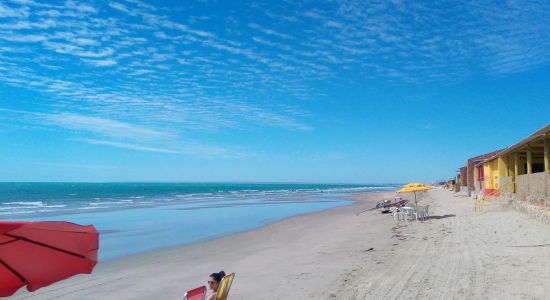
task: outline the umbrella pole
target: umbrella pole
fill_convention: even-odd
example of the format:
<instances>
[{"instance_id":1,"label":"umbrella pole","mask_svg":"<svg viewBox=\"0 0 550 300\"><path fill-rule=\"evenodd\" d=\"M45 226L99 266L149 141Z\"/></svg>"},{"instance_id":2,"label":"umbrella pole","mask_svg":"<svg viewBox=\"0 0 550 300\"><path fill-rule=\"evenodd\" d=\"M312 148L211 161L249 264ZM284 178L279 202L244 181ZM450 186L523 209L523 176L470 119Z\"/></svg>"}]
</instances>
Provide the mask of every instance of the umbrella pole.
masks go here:
<instances>
[{"instance_id":1,"label":"umbrella pole","mask_svg":"<svg viewBox=\"0 0 550 300\"><path fill-rule=\"evenodd\" d=\"M416 192L412 192L414 193L415 201L415 209L417 209L417 201Z\"/></svg>"}]
</instances>

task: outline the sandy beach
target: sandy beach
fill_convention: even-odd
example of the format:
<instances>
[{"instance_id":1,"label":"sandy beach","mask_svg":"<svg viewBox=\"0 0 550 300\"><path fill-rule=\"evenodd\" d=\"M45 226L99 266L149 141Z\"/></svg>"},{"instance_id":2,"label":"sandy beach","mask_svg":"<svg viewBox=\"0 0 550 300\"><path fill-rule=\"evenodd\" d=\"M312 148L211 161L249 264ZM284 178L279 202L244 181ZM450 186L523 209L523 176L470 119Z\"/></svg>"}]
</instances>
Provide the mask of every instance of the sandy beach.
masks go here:
<instances>
[{"instance_id":1,"label":"sandy beach","mask_svg":"<svg viewBox=\"0 0 550 300\"><path fill-rule=\"evenodd\" d=\"M486 299L550 299L550 37L550 1L306 1L0 0L0 297L23 300L179 300L189 291L207 286L209 295L225 298L226 281L233 284L225 300ZM382 214L376 204L402 206ZM421 216L422 220L394 220L394 214L404 219Z\"/></svg>"},{"instance_id":2,"label":"sandy beach","mask_svg":"<svg viewBox=\"0 0 550 300\"><path fill-rule=\"evenodd\" d=\"M208 274L222 270L236 273L236 278L228 299L415 299L419 298L438 299L547 299L546 279L550 274L550 232L547 227L515 211L497 210L481 214L475 213L471 198L456 196L448 190L436 189L424 194L420 201L424 204L429 204L432 217L424 222L394 222L391 216L372 211L358 213L372 207L378 199L392 197L393 193L372 193L356 196L357 204L290 218L262 228L190 246L172 248L128 257L99 264L92 275L80 275L31 294L21 289L14 299L180 299L186 290L205 284Z\"/></svg>"}]
</instances>

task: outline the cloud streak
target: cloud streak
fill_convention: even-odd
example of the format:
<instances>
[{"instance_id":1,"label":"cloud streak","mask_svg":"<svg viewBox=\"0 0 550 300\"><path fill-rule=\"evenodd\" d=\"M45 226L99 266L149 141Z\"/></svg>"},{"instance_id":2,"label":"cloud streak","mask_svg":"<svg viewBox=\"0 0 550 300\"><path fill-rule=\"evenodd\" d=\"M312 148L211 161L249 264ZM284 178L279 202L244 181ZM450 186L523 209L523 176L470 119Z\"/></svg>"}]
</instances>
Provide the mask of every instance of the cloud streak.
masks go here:
<instances>
[{"instance_id":1,"label":"cloud streak","mask_svg":"<svg viewBox=\"0 0 550 300\"><path fill-rule=\"evenodd\" d=\"M75 139L73 140L95 145L101 145L113 147L118 148L134 150L138 151L153 152L169 154L183 154L182 152L174 150L159 148L140 145L120 142L103 140L91 139L81 138L83 139Z\"/></svg>"},{"instance_id":2,"label":"cloud streak","mask_svg":"<svg viewBox=\"0 0 550 300\"><path fill-rule=\"evenodd\" d=\"M244 158L250 156L251 154L241 151L232 149L228 147L207 146L195 143L173 143L170 145L160 147L134 143L98 139L82 138L76 138L72 141L82 142L93 145L98 145L143 152L148 152L187 156L192 156L208 158L212 157L225 158Z\"/></svg>"},{"instance_id":3,"label":"cloud streak","mask_svg":"<svg viewBox=\"0 0 550 300\"><path fill-rule=\"evenodd\" d=\"M85 131L106 136L110 136L119 138L142 139L158 139L173 138L174 134L138 126L124 122L108 119L96 117L80 115L72 113L61 113L59 114L50 114L45 118L53 124L71 130Z\"/></svg>"},{"instance_id":4,"label":"cloud streak","mask_svg":"<svg viewBox=\"0 0 550 300\"><path fill-rule=\"evenodd\" d=\"M46 130L50 131L62 128L72 133L71 141L94 145L104 146L135 151L186 156L230 158L243 158L253 155L242 148L229 145L210 145L188 139L184 140L173 131L153 129L143 126L115 120L70 113L59 113L55 114L0 108L0 132L3 126L2 120L18 120L18 124L11 121L6 130Z\"/></svg>"}]
</instances>

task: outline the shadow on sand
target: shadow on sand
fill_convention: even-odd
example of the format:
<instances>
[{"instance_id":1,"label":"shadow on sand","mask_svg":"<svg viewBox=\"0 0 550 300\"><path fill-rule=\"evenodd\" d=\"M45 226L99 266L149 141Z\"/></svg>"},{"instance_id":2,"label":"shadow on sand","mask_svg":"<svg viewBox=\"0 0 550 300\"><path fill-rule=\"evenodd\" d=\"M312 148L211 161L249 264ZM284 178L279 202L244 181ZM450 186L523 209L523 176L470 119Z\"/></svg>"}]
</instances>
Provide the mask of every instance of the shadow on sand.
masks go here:
<instances>
[{"instance_id":1,"label":"shadow on sand","mask_svg":"<svg viewBox=\"0 0 550 300\"><path fill-rule=\"evenodd\" d=\"M443 219L457 216L453 214L446 214L448 215L434 216L430 216L429 219Z\"/></svg>"}]
</instances>

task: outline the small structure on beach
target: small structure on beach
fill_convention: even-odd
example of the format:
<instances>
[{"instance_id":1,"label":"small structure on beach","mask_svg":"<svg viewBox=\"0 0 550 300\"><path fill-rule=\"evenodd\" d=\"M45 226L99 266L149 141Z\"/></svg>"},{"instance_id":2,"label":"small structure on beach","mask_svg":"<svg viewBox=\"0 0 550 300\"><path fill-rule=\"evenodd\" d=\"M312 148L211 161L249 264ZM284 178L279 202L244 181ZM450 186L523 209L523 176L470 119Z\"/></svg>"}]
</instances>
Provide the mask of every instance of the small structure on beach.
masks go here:
<instances>
[{"instance_id":1,"label":"small structure on beach","mask_svg":"<svg viewBox=\"0 0 550 300\"><path fill-rule=\"evenodd\" d=\"M467 166L463 166L457 170L457 174L455 180L456 183L454 187L454 191L457 193L464 193L468 194L467 187Z\"/></svg>"},{"instance_id":2,"label":"small structure on beach","mask_svg":"<svg viewBox=\"0 0 550 300\"><path fill-rule=\"evenodd\" d=\"M484 174L482 177L485 190L484 195L489 193L496 196L502 196L510 199L528 201L539 205L550 206L550 125L549 125L537 131L521 141L505 149L477 164L478 169L482 166Z\"/></svg>"},{"instance_id":3,"label":"small structure on beach","mask_svg":"<svg viewBox=\"0 0 550 300\"><path fill-rule=\"evenodd\" d=\"M461 190L462 188L466 189L468 185L467 178L468 180L467 171L467 166L464 166L459 169L461 181L460 182Z\"/></svg>"},{"instance_id":4,"label":"small structure on beach","mask_svg":"<svg viewBox=\"0 0 550 300\"><path fill-rule=\"evenodd\" d=\"M479 194L483 194L485 191L485 187L484 183L485 179L485 172L482 163L487 159L493 157L502 151L503 149L495 151L474 157L468 159L466 167L466 174L463 180L467 185L470 196L472 192Z\"/></svg>"}]
</instances>

